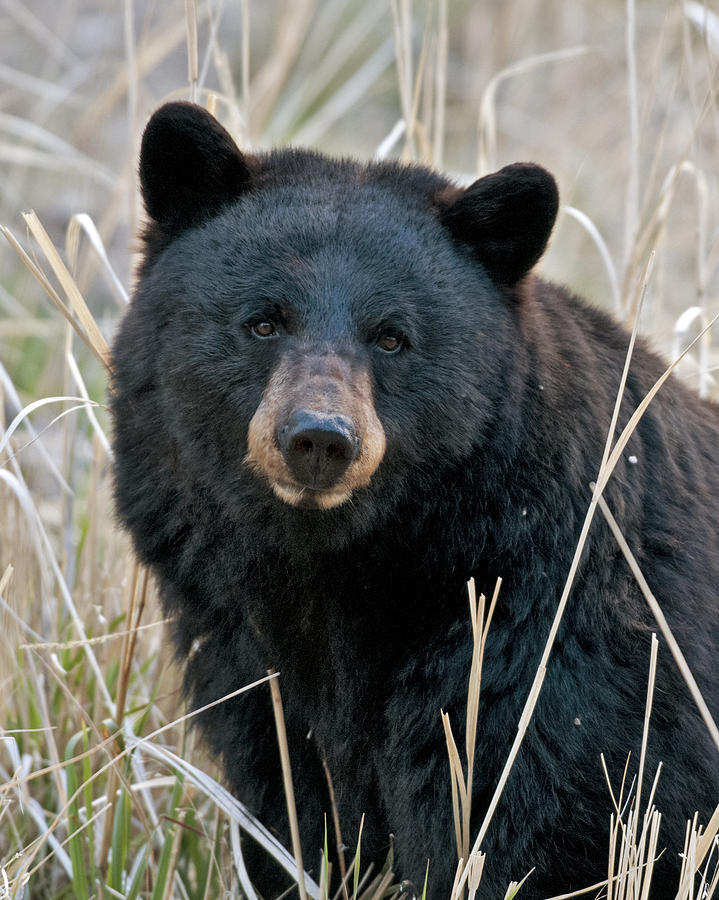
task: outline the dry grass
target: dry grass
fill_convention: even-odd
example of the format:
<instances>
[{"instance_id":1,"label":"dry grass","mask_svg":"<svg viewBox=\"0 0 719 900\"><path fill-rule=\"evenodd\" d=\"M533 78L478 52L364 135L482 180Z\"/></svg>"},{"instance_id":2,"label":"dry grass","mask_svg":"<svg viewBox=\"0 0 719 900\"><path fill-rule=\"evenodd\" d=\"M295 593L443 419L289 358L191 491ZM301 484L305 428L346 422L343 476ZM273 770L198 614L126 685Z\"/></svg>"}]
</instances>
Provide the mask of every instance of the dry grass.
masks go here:
<instances>
[{"instance_id":1,"label":"dry grass","mask_svg":"<svg viewBox=\"0 0 719 900\"><path fill-rule=\"evenodd\" d=\"M7 428L0 459L0 896L205 898L249 892L239 849L238 828L250 831L294 873L294 861L209 774L215 771L185 730L176 672L164 649L163 625L151 584L135 564L112 520L105 397L107 344L128 297L139 210L135 173L139 133L149 110L168 97L192 97L214 109L245 147L307 142L332 152L423 160L446 167L464 181L514 159L535 159L558 174L565 205L543 270L650 332L657 345L677 356L694 340L677 369L705 395L716 394L716 355L707 326L717 309L719 190L715 170L719 117L715 97L719 44L719 20L698 3L570 0L331 2L197 2L52 5L48 0L6 0L0 20L0 158L4 166L0 219L8 245L0 249L0 424ZM458 854L471 863L459 869L457 887L472 896L481 877L480 841L468 828L484 615L474 607L475 656L468 705L466 766L451 740ZM620 791L613 834L612 897L646 896L634 878L653 851L651 804L622 818ZM710 897L717 887L719 811L702 833L697 822L688 831L680 897ZM376 898L392 883L391 871L359 880L359 850L343 881L353 897ZM606 452L586 526L601 498L624 437ZM522 722L527 723L544 672L541 667ZM648 289L645 271L652 250L657 255ZM308 878L310 896L320 888Z\"/></svg>"}]
</instances>

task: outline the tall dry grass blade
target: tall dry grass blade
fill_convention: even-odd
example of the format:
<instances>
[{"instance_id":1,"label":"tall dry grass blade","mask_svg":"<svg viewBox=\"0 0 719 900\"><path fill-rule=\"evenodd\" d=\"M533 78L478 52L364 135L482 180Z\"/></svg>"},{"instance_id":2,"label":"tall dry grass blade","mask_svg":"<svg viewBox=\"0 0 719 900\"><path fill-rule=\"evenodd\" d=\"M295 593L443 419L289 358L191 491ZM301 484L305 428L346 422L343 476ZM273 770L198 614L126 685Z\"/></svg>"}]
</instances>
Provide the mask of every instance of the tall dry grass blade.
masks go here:
<instances>
[{"instance_id":1,"label":"tall dry grass blade","mask_svg":"<svg viewBox=\"0 0 719 900\"><path fill-rule=\"evenodd\" d=\"M465 805L465 788L460 757L453 734L448 713L441 712L449 758L454 826L458 859L462 859L462 839L461 810Z\"/></svg>"},{"instance_id":2,"label":"tall dry grass blade","mask_svg":"<svg viewBox=\"0 0 719 900\"><path fill-rule=\"evenodd\" d=\"M636 19L635 0L626 0L626 15L625 46L627 69L627 82L630 146L629 174L625 202L625 236L624 261L625 269L630 263L634 243L639 225L639 176L640 140L635 39L636 35Z\"/></svg>"},{"instance_id":3,"label":"tall dry grass blade","mask_svg":"<svg viewBox=\"0 0 719 900\"><path fill-rule=\"evenodd\" d=\"M21 446L5 460L5 464L10 463L15 463L20 455L27 448L31 446L47 431L51 429L57 423L65 419L73 413L82 410L88 411L89 407L99 405L90 400L89 402L66 408L52 419L37 433ZM16 416L11 425L16 425L20 419L28 414L29 408L27 407ZM3 450L9 444L7 431L0 440ZM59 398L43 398L49 402L64 402L71 398L61 397ZM61 474L61 486L68 484ZM74 492L69 488L64 492L72 496ZM43 405L42 401L35 401L39 405Z\"/></svg>"},{"instance_id":4,"label":"tall dry grass blade","mask_svg":"<svg viewBox=\"0 0 719 900\"><path fill-rule=\"evenodd\" d=\"M126 97L127 105L127 145L130 150L132 158L137 160L137 136L139 71L136 49L135 32L134 0L124 0L123 30L124 34L125 66L123 66L126 82L127 93ZM126 196L126 207L128 215L128 223L130 234L137 234L137 206L138 196L134 166L131 170L129 189Z\"/></svg>"},{"instance_id":5,"label":"tall dry grass blade","mask_svg":"<svg viewBox=\"0 0 719 900\"><path fill-rule=\"evenodd\" d=\"M32 234L35 238L64 290L72 308L86 334L89 341L95 352L104 362L105 367L109 369L109 348L93 317L88 308L83 297L69 271L63 262L58 252L37 216L34 212L22 214Z\"/></svg>"},{"instance_id":6,"label":"tall dry grass blade","mask_svg":"<svg viewBox=\"0 0 719 900\"><path fill-rule=\"evenodd\" d=\"M476 734L480 688L481 684L482 640L485 610L485 595L481 593L475 600L475 605L472 617L473 631L473 648L468 685L468 692L466 716L465 750L468 767L467 790L470 797L471 770L476 742ZM463 857L468 858L468 847ZM471 579L472 587L475 579Z\"/></svg>"},{"instance_id":7,"label":"tall dry grass blade","mask_svg":"<svg viewBox=\"0 0 719 900\"><path fill-rule=\"evenodd\" d=\"M602 493L626 445L637 426L644 413L655 396L680 362L714 325L719 318L719 313L710 320L710 321L683 351L667 368L640 403L622 432L615 445L606 464L606 468L601 472L596 484L595 493L600 494Z\"/></svg>"},{"instance_id":8,"label":"tall dry grass blade","mask_svg":"<svg viewBox=\"0 0 719 900\"><path fill-rule=\"evenodd\" d=\"M44 406L54 403L71 401L79 404L78 406L64 410L60 417L70 412L92 406L97 406L98 404L87 398L70 396L66 396L50 397L46 397L31 403L26 406L18 412L0 439L0 453L2 453L8 446L11 439L16 430L33 411Z\"/></svg>"},{"instance_id":9,"label":"tall dry grass blade","mask_svg":"<svg viewBox=\"0 0 719 900\"><path fill-rule=\"evenodd\" d=\"M28 526L28 541L31 547L27 548L32 567L38 571L41 597L45 598L49 596L51 579L45 561L45 548L41 531L36 515L36 510L29 491L25 483L17 460L11 458L9 461L12 472L7 471L4 467L0 467L0 482L4 483L16 500L18 508L24 516ZM16 614L12 607L4 605L6 611L27 633L38 634L27 627L23 617ZM25 561L19 558L18 563Z\"/></svg>"},{"instance_id":10,"label":"tall dry grass blade","mask_svg":"<svg viewBox=\"0 0 719 900\"><path fill-rule=\"evenodd\" d=\"M478 631L477 614L477 608L478 604L476 592L476 585L474 577L470 577L467 583L468 596L472 629L473 639L475 639Z\"/></svg>"},{"instance_id":11,"label":"tall dry grass blade","mask_svg":"<svg viewBox=\"0 0 719 900\"><path fill-rule=\"evenodd\" d=\"M438 168L443 166L446 117L447 75L448 63L449 34L448 17L448 0L439 0L438 8L437 49L435 65L435 96L434 119L432 154L432 164Z\"/></svg>"},{"instance_id":12,"label":"tall dry grass blade","mask_svg":"<svg viewBox=\"0 0 719 900\"><path fill-rule=\"evenodd\" d=\"M495 587L488 612L484 624L484 628L481 636L482 646L482 660L491 623L498 599L499 594L503 581L502 577L498 577L495 584Z\"/></svg>"},{"instance_id":13,"label":"tall dry grass blade","mask_svg":"<svg viewBox=\"0 0 719 900\"><path fill-rule=\"evenodd\" d=\"M255 77L251 86L253 99L251 119L250 137L263 131L280 93L301 51L316 9L316 0L295 0L285 3L283 13L274 17L276 28L272 47L269 54Z\"/></svg>"},{"instance_id":14,"label":"tall dry grass blade","mask_svg":"<svg viewBox=\"0 0 719 900\"><path fill-rule=\"evenodd\" d=\"M450 895L450 900L454 900L458 897L462 887L462 877L465 871L464 860L465 859L461 858L458 861L454 879Z\"/></svg>"},{"instance_id":15,"label":"tall dry grass blade","mask_svg":"<svg viewBox=\"0 0 719 900\"><path fill-rule=\"evenodd\" d=\"M304 868L292 777L284 716L278 678L272 678L270 685L280 757L287 808L294 855L297 863L297 881L300 900L307 900L307 894L304 877ZM275 675L274 671L270 670L267 675Z\"/></svg>"},{"instance_id":16,"label":"tall dry grass blade","mask_svg":"<svg viewBox=\"0 0 719 900\"><path fill-rule=\"evenodd\" d=\"M406 124L404 119L399 119L394 125L386 137L379 144L375 152L375 160L382 160L386 159L392 151L399 140L404 134L406 130Z\"/></svg>"},{"instance_id":17,"label":"tall dry grass blade","mask_svg":"<svg viewBox=\"0 0 719 900\"><path fill-rule=\"evenodd\" d=\"M706 176L702 170L689 161L685 160L670 171L662 188L662 199L657 216L659 227L663 228L677 189L679 176L683 174L690 175L694 180L697 222L696 226L695 273L696 304L682 314L675 327L674 355L680 351L678 340L684 331L693 321L697 310L700 324L705 326L707 319L707 294L714 267L711 250L707 250L708 237L709 189ZM699 345L699 379L698 388L700 396L707 398L711 380L709 374L710 364L709 359L711 335L707 332Z\"/></svg>"},{"instance_id":18,"label":"tall dry grass blade","mask_svg":"<svg viewBox=\"0 0 719 900\"><path fill-rule=\"evenodd\" d=\"M385 895L387 890L394 880L394 871L388 870L381 878L373 891L368 890L360 898L360 900L385 900Z\"/></svg>"},{"instance_id":19,"label":"tall dry grass blade","mask_svg":"<svg viewBox=\"0 0 719 900\"><path fill-rule=\"evenodd\" d=\"M427 143L427 136L419 117L419 108L425 82L425 77L430 41L430 29L432 5L428 3L422 43L413 85L411 113L408 125L408 134L415 136L421 148L420 158L428 159L432 153Z\"/></svg>"},{"instance_id":20,"label":"tall dry grass blade","mask_svg":"<svg viewBox=\"0 0 719 900\"><path fill-rule=\"evenodd\" d=\"M197 103L199 70L197 6L197 0L185 0L185 13L187 32L187 51L189 96L190 102Z\"/></svg>"},{"instance_id":21,"label":"tall dry grass blade","mask_svg":"<svg viewBox=\"0 0 719 900\"><path fill-rule=\"evenodd\" d=\"M527 73L542 65L574 58L587 52L590 48L583 46L536 55L509 66L499 72L490 80L481 97L478 115L478 147L476 169L477 175L483 175L496 168L497 158L496 94L502 82L518 75Z\"/></svg>"},{"instance_id":22,"label":"tall dry grass blade","mask_svg":"<svg viewBox=\"0 0 719 900\"><path fill-rule=\"evenodd\" d=\"M250 74L251 42L250 19L250 0L240 0L241 18L241 44L240 48L241 66L241 83L240 90L242 114L246 130L245 139L251 144L252 136L249 129L249 125L251 117L251 89Z\"/></svg>"},{"instance_id":23,"label":"tall dry grass blade","mask_svg":"<svg viewBox=\"0 0 719 900\"><path fill-rule=\"evenodd\" d=\"M55 305L67 320L83 342L87 344L100 363L107 368L107 362L96 350L71 311L62 300L49 281L44 273L30 257L8 228L0 225L0 231L16 252L24 264L42 287Z\"/></svg>"},{"instance_id":24,"label":"tall dry grass blade","mask_svg":"<svg viewBox=\"0 0 719 900\"><path fill-rule=\"evenodd\" d=\"M347 895L346 886L347 869L344 854L344 843L342 838L339 812L337 807L332 776L324 753L322 759L322 764L328 789L336 846L337 854L340 870L341 883L344 889L345 896Z\"/></svg>"},{"instance_id":25,"label":"tall dry grass blade","mask_svg":"<svg viewBox=\"0 0 719 900\"><path fill-rule=\"evenodd\" d=\"M480 885L486 858L486 854L481 852L474 853L469 857L467 867L469 871L468 878L468 900L475 900L476 895Z\"/></svg>"},{"instance_id":26,"label":"tall dry grass blade","mask_svg":"<svg viewBox=\"0 0 719 900\"><path fill-rule=\"evenodd\" d=\"M87 237L93 250L100 262L101 268L113 295L118 301L119 308L123 309L129 302L129 295L116 273L109 260L103 241L95 224L91 217L85 213L77 213L72 215L66 230L66 253L70 269L75 275L78 261L81 234L84 233Z\"/></svg>"},{"instance_id":27,"label":"tall dry grass blade","mask_svg":"<svg viewBox=\"0 0 719 900\"><path fill-rule=\"evenodd\" d=\"M598 250L609 279L614 311L619 316L623 315L622 305L621 290L618 275L607 244L594 222L582 211L574 207L565 205L561 207L562 211L579 222L589 235Z\"/></svg>"},{"instance_id":28,"label":"tall dry grass blade","mask_svg":"<svg viewBox=\"0 0 719 900\"><path fill-rule=\"evenodd\" d=\"M637 562L604 498L600 496L598 500L599 506L652 612L687 686L712 739L719 751L719 731L681 650L668 624L659 604L646 581Z\"/></svg>"},{"instance_id":29,"label":"tall dry grass blade","mask_svg":"<svg viewBox=\"0 0 719 900\"><path fill-rule=\"evenodd\" d=\"M699 840L697 850L697 856L700 865L711 849L719 834L719 804L711 817L707 825L704 833Z\"/></svg>"},{"instance_id":30,"label":"tall dry grass blade","mask_svg":"<svg viewBox=\"0 0 719 900\"><path fill-rule=\"evenodd\" d=\"M706 194L702 182L706 180L704 174L689 159L684 159L670 168L662 183L657 201L645 216L646 222L635 236L632 259L626 269L622 291L624 308L626 316L633 316L637 298L630 285L633 270L649 246L657 246L665 233L670 211L677 193L680 176L687 173L694 178L696 183L697 209L697 240L695 244L695 270L697 274L696 294L701 295L706 291L706 284L713 271L714 262L711 249L707 254ZM709 107L705 106L704 114L708 113Z\"/></svg>"},{"instance_id":31,"label":"tall dry grass blade","mask_svg":"<svg viewBox=\"0 0 719 900\"><path fill-rule=\"evenodd\" d=\"M696 859L697 825L697 816L696 812L692 820L687 820L683 850L681 857L681 867L679 889L677 893L677 898L687 898L687 900L693 900L694 894L694 875L697 870Z\"/></svg>"},{"instance_id":32,"label":"tall dry grass blade","mask_svg":"<svg viewBox=\"0 0 719 900\"><path fill-rule=\"evenodd\" d=\"M0 580L0 595L4 594L12 578L14 571L13 566L10 564L6 566L1 579Z\"/></svg>"},{"instance_id":33,"label":"tall dry grass blade","mask_svg":"<svg viewBox=\"0 0 719 900\"><path fill-rule=\"evenodd\" d=\"M656 253L652 251L647 261L641 281L641 293L634 317L632 329L616 399L600 465L600 473L607 468L616 430L621 404L625 389L634 349L638 332L640 316L653 270Z\"/></svg>"},{"instance_id":34,"label":"tall dry grass blade","mask_svg":"<svg viewBox=\"0 0 719 900\"><path fill-rule=\"evenodd\" d=\"M407 158L411 159L415 158L413 111L413 57L412 34L412 0L391 0L390 7L392 15L398 90L403 119L406 127L403 159Z\"/></svg>"},{"instance_id":35,"label":"tall dry grass blade","mask_svg":"<svg viewBox=\"0 0 719 900\"><path fill-rule=\"evenodd\" d=\"M124 719L126 699L132 673L132 666L138 631L147 600L148 586L148 571L138 563L134 561L131 583L130 600L126 620L129 626L123 641L120 670L118 678L117 697L117 726L121 727Z\"/></svg>"},{"instance_id":36,"label":"tall dry grass blade","mask_svg":"<svg viewBox=\"0 0 719 900\"><path fill-rule=\"evenodd\" d=\"M649 725L650 721L656 675L656 671L658 648L658 640L653 632L651 639L650 667L649 672L647 694L638 772L637 781L635 805L638 817L641 813L641 796L648 741ZM648 812L651 805L651 800L648 805Z\"/></svg>"},{"instance_id":37,"label":"tall dry grass blade","mask_svg":"<svg viewBox=\"0 0 719 900\"><path fill-rule=\"evenodd\" d=\"M648 842L646 848L646 854L643 858L643 870L641 900L648 900L650 895L654 866L656 862L661 854L657 854L658 844L658 839L661 821L661 815L655 808L649 816L644 831L649 828L649 833Z\"/></svg>"},{"instance_id":38,"label":"tall dry grass blade","mask_svg":"<svg viewBox=\"0 0 719 900\"><path fill-rule=\"evenodd\" d=\"M477 867L478 856L470 854L471 805L476 738L483 658L488 631L501 585L501 579L497 580L489 610L485 617L485 596L481 594L477 597L474 578L470 578L467 585L473 639L472 658L468 682L468 689L465 730L466 777L464 772L447 713L441 712L450 763L453 811L458 860L475 861L474 874L466 877L481 877L481 867ZM463 885L458 888L457 898L461 898L464 890Z\"/></svg>"},{"instance_id":39,"label":"tall dry grass blade","mask_svg":"<svg viewBox=\"0 0 719 900\"><path fill-rule=\"evenodd\" d=\"M105 644L158 627L164 627L174 622L174 618L166 618L136 626L135 628L116 631L107 634L95 636L84 640L56 641L48 641L38 640L18 645L18 649L22 650L47 651L68 650L77 649L87 644L96 646Z\"/></svg>"},{"instance_id":40,"label":"tall dry grass blade","mask_svg":"<svg viewBox=\"0 0 719 900\"><path fill-rule=\"evenodd\" d=\"M104 452L108 459L114 462L114 454L109 441L96 416L94 409L101 404L91 400L83 378L80 372L77 362L72 353L68 351L66 354L66 360L71 377L80 394L86 402L85 409L88 419L92 427L95 436L102 447Z\"/></svg>"},{"instance_id":41,"label":"tall dry grass blade","mask_svg":"<svg viewBox=\"0 0 719 900\"><path fill-rule=\"evenodd\" d=\"M230 828L231 846L233 857L234 866L244 894L247 900L261 900L255 891L245 864L242 850L239 827L236 821L230 820Z\"/></svg>"},{"instance_id":42,"label":"tall dry grass blade","mask_svg":"<svg viewBox=\"0 0 719 900\"><path fill-rule=\"evenodd\" d=\"M502 580L498 577L489 608L485 617L485 598L482 593L477 601L473 622L474 646L469 680L466 719L466 748L467 770L465 794L465 803L463 809L463 833L462 854L465 859L475 858L470 853L470 840L472 791L478 717L481 683L484 655L489 629L496 605Z\"/></svg>"},{"instance_id":43,"label":"tall dry grass blade","mask_svg":"<svg viewBox=\"0 0 719 900\"><path fill-rule=\"evenodd\" d=\"M529 724L533 710L540 692L546 672L546 666L538 669L524 709L519 722L517 732L504 767L473 846L471 852L479 851L503 791ZM462 889L467 880L469 870L465 869L459 881L458 890Z\"/></svg>"},{"instance_id":44,"label":"tall dry grass blade","mask_svg":"<svg viewBox=\"0 0 719 900\"><path fill-rule=\"evenodd\" d=\"M0 361L0 428L5 432L5 425L4 414L6 407L17 414L22 412L23 407L16 389L6 369ZM25 427L30 439L28 443L36 446L47 468L62 490L70 493L74 493L58 468L54 460L42 440L42 434L36 431L29 419L25 419ZM20 448L14 455L16 456L24 448Z\"/></svg>"},{"instance_id":45,"label":"tall dry grass blade","mask_svg":"<svg viewBox=\"0 0 719 900\"><path fill-rule=\"evenodd\" d=\"M684 12L686 16L705 38L708 47L714 55L719 56L719 16L704 3L697 0L684 0Z\"/></svg>"},{"instance_id":46,"label":"tall dry grass blade","mask_svg":"<svg viewBox=\"0 0 719 900\"><path fill-rule=\"evenodd\" d=\"M171 900L174 888L179 887L180 883L177 874L177 867L179 856L180 844L183 833L183 829L186 813L185 809L180 809L178 812L172 841L164 891L162 895L162 900Z\"/></svg>"},{"instance_id":47,"label":"tall dry grass blade","mask_svg":"<svg viewBox=\"0 0 719 900\"><path fill-rule=\"evenodd\" d=\"M610 817L610 836L608 862L607 872L608 876L606 883L607 889L607 900L614 900L614 876L618 834L619 832L619 824L621 817L618 809L616 819L613 813Z\"/></svg>"},{"instance_id":48,"label":"tall dry grass blade","mask_svg":"<svg viewBox=\"0 0 719 900\"><path fill-rule=\"evenodd\" d=\"M109 858L112 842L113 825L118 801L119 776L116 765L111 765L108 772L106 786L106 796L108 800L108 815L104 818L97 858L97 864L100 871L107 874L110 863ZM119 762L121 751L117 740L110 742L110 750L113 757L113 762Z\"/></svg>"},{"instance_id":49,"label":"tall dry grass blade","mask_svg":"<svg viewBox=\"0 0 719 900\"><path fill-rule=\"evenodd\" d=\"M62 757L55 739L55 729L48 727L44 731L44 741L46 749L44 756L49 760L52 771L52 775L60 804L67 803L67 794L61 772L61 761ZM50 711L47 694L40 687L35 692L40 720L48 725L53 722L54 718ZM38 674L35 658L29 653L26 664L32 681L35 685L41 686L42 681Z\"/></svg>"},{"instance_id":50,"label":"tall dry grass blade","mask_svg":"<svg viewBox=\"0 0 719 900\"><path fill-rule=\"evenodd\" d=\"M428 121L424 126L419 115L420 102L425 95L425 112L428 119L431 115L432 107L431 84L427 79L427 61L430 55L431 36L432 4L427 5L419 57L415 68L412 37L413 25L413 0L393 0L390 4L394 37L395 55L397 67L397 83L405 128L404 135L405 140L402 156L402 160L431 159L432 148L429 142L430 129ZM444 90L440 103L445 103Z\"/></svg>"}]
</instances>

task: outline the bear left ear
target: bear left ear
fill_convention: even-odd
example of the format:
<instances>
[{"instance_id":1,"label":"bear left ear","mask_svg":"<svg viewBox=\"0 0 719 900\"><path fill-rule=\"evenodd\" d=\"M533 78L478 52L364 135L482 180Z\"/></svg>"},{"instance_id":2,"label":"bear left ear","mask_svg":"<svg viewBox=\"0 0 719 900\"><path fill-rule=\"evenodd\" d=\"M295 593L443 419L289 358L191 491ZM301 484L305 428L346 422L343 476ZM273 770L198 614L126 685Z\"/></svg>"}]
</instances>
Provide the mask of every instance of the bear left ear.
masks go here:
<instances>
[{"instance_id":1,"label":"bear left ear","mask_svg":"<svg viewBox=\"0 0 719 900\"><path fill-rule=\"evenodd\" d=\"M151 117L143 134L140 157L140 183L147 213L158 223L167 226L184 227L198 222L217 211L225 203L236 198L250 187L254 159L243 155L230 135L218 121L204 108L188 102L170 102L160 107Z\"/></svg>"},{"instance_id":2,"label":"bear left ear","mask_svg":"<svg viewBox=\"0 0 719 900\"><path fill-rule=\"evenodd\" d=\"M544 251L557 215L559 202L557 185L552 175L544 169L534 164L515 163L476 181L464 191L452 195L449 203L440 201L440 215L443 223L457 239L471 246L477 257L493 280L505 286L513 286L533 267Z\"/></svg>"}]
</instances>

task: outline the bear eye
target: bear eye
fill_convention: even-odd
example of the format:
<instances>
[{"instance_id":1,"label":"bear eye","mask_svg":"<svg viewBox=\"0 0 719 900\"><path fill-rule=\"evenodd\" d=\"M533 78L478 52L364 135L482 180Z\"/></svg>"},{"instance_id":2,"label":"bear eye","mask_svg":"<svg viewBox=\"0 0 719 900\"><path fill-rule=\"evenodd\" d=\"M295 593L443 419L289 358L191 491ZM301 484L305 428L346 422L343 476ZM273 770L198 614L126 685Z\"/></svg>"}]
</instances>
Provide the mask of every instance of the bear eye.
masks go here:
<instances>
[{"instance_id":1,"label":"bear eye","mask_svg":"<svg viewBox=\"0 0 719 900\"><path fill-rule=\"evenodd\" d=\"M376 342L378 347L387 353L397 353L403 345L403 337L400 335L392 333L384 333L379 336Z\"/></svg>"},{"instance_id":2,"label":"bear eye","mask_svg":"<svg viewBox=\"0 0 719 900\"><path fill-rule=\"evenodd\" d=\"M277 334L277 330L274 324L268 321L262 321L254 323L249 327L253 335L259 338L270 338Z\"/></svg>"}]
</instances>

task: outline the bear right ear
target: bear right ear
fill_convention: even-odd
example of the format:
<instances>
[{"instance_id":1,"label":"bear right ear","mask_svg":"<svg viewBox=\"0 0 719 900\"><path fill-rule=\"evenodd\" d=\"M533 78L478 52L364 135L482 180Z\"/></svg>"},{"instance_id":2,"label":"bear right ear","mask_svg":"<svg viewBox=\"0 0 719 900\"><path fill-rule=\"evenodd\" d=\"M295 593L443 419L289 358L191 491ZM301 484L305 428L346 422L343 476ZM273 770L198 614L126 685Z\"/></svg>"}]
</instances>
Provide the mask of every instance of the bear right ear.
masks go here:
<instances>
[{"instance_id":1,"label":"bear right ear","mask_svg":"<svg viewBox=\"0 0 719 900\"><path fill-rule=\"evenodd\" d=\"M526 163L515 163L477 180L465 190L456 189L445 192L438 198L441 220L457 240L469 245L492 279L506 287L512 287L527 274L544 252L558 212L559 200L557 185L552 175L540 166Z\"/></svg>"},{"instance_id":2,"label":"bear right ear","mask_svg":"<svg viewBox=\"0 0 719 900\"><path fill-rule=\"evenodd\" d=\"M140 157L140 179L142 194L147 212L159 224L182 227L199 222L248 189L251 179L251 167L230 135L214 117L202 107L186 102L170 102L159 108L151 117L143 134Z\"/></svg>"}]
</instances>

